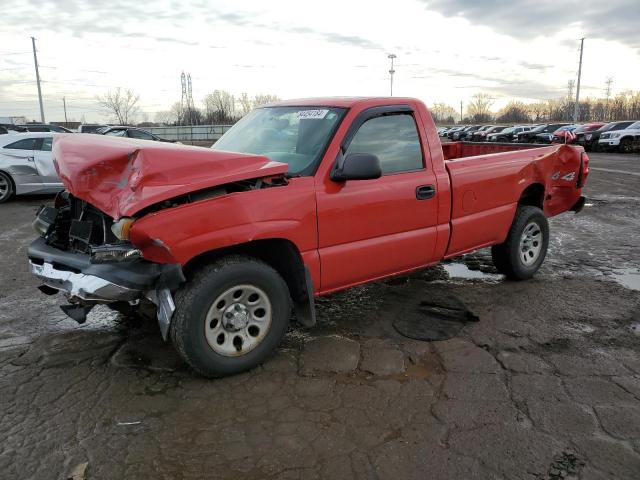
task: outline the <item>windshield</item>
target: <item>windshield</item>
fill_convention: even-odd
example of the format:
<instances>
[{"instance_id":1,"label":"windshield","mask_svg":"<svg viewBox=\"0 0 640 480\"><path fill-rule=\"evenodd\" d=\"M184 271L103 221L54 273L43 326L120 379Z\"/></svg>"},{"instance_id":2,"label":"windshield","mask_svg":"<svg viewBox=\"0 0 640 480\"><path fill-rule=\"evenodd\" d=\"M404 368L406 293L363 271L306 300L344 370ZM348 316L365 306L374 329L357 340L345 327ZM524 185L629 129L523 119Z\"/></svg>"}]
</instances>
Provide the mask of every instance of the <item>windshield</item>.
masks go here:
<instances>
[{"instance_id":1,"label":"windshield","mask_svg":"<svg viewBox=\"0 0 640 480\"><path fill-rule=\"evenodd\" d=\"M244 117L219 139L211 148L215 150L220 150L267 156L272 161L287 163L291 174L312 173L305 171L312 167L323 152L345 111L343 108L318 107L267 107L254 110Z\"/></svg>"},{"instance_id":2,"label":"windshield","mask_svg":"<svg viewBox=\"0 0 640 480\"><path fill-rule=\"evenodd\" d=\"M630 125L627 129L640 129L640 121L639 121Z\"/></svg>"}]
</instances>

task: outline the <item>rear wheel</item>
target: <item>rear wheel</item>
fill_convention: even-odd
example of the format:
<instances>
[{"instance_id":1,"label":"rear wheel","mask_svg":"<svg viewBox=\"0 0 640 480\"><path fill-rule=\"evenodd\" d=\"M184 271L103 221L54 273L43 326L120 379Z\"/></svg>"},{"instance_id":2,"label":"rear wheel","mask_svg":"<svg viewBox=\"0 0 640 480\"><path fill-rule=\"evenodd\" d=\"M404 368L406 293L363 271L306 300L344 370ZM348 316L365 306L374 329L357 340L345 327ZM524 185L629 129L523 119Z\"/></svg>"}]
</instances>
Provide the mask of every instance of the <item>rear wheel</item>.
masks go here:
<instances>
[{"instance_id":1,"label":"rear wheel","mask_svg":"<svg viewBox=\"0 0 640 480\"><path fill-rule=\"evenodd\" d=\"M4 203L12 196L14 192L13 183L11 177L7 174L3 172L0 172L0 203Z\"/></svg>"},{"instance_id":2,"label":"rear wheel","mask_svg":"<svg viewBox=\"0 0 640 480\"><path fill-rule=\"evenodd\" d=\"M549 239L549 228L547 219L541 209L531 206L520 206L517 210L506 241L502 244L493 246L491 251L494 264L497 269L511 279L518 280L530 279L538 271L544 260L547 251Z\"/></svg>"},{"instance_id":3,"label":"rear wheel","mask_svg":"<svg viewBox=\"0 0 640 480\"><path fill-rule=\"evenodd\" d=\"M279 274L270 266L254 258L241 256L229 256L203 268L194 275L187 284L178 291L175 297L176 308L171 327L171 338L178 352L197 373L207 377L216 377L238 373L252 368L263 362L279 345L287 329L291 311L291 302L287 285Z\"/></svg>"}]
</instances>

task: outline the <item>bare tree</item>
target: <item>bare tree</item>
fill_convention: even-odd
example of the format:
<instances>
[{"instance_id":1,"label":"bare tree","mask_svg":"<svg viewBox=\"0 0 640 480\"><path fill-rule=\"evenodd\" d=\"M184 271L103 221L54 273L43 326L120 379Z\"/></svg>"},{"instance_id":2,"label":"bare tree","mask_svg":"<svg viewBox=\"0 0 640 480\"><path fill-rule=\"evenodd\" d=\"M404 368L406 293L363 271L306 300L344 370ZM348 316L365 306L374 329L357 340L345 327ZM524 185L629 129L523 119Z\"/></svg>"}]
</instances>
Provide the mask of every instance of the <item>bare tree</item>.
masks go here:
<instances>
[{"instance_id":1,"label":"bare tree","mask_svg":"<svg viewBox=\"0 0 640 480\"><path fill-rule=\"evenodd\" d=\"M252 109L252 102L247 93L242 93L239 99L238 98L238 102L240 106L240 112L241 116L243 116L250 112Z\"/></svg>"},{"instance_id":2,"label":"bare tree","mask_svg":"<svg viewBox=\"0 0 640 480\"><path fill-rule=\"evenodd\" d=\"M540 122L545 121L548 117L549 110L548 106L546 102L536 102L528 105L528 112L531 118L535 122Z\"/></svg>"},{"instance_id":3,"label":"bare tree","mask_svg":"<svg viewBox=\"0 0 640 480\"><path fill-rule=\"evenodd\" d=\"M175 102L170 108L169 110L161 111L157 112L154 118L155 123L160 123L168 125L173 125L177 124L180 120L182 115L180 102Z\"/></svg>"},{"instance_id":4,"label":"bare tree","mask_svg":"<svg viewBox=\"0 0 640 480\"><path fill-rule=\"evenodd\" d=\"M507 105L498 112L496 119L498 122L513 123L523 123L529 121L528 106L521 102L515 101L510 101Z\"/></svg>"},{"instance_id":5,"label":"bare tree","mask_svg":"<svg viewBox=\"0 0 640 480\"><path fill-rule=\"evenodd\" d=\"M455 118L458 112L455 108L442 102L437 102L433 104L430 110L434 120L437 123L455 123Z\"/></svg>"},{"instance_id":6,"label":"bare tree","mask_svg":"<svg viewBox=\"0 0 640 480\"><path fill-rule=\"evenodd\" d=\"M236 121L235 102L234 96L228 92L221 90L215 90L213 93L206 95L204 99L205 113L205 120L209 123L232 123Z\"/></svg>"},{"instance_id":7,"label":"bare tree","mask_svg":"<svg viewBox=\"0 0 640 480\"><path fill-rule=\"evenodd\" d=\"M256 108L260 106L279 101L280 99L278 96L269 94L259 94L254 96L253 103L253 108Z\"/></svg>"},{"instance_id":8,"label":"bare tree","mask_svg":"<svg viewBox=\"0 0 640 480\"><path fill-rule=\"evenodd\" d=\"M467 107L468 113L473 122L481 123L490 121L492 116L490 110L493 103L493 98L489 94L483 93L478 93L473 95Z\"/></svg>"},{"instance_id":9,"label":"bare tree","mask_svg":"<svg viewBox=\"0 0 640 480\"><path fill-rule=\"evenodd\" d=\"M123 90L119 87L112 91L109 91L104 95L96 97L100 105L111 115L115 116L119 124L126 125L130 123L139 110L138 104L140 96L131 89Z\"/></svg>"}]
</instances>

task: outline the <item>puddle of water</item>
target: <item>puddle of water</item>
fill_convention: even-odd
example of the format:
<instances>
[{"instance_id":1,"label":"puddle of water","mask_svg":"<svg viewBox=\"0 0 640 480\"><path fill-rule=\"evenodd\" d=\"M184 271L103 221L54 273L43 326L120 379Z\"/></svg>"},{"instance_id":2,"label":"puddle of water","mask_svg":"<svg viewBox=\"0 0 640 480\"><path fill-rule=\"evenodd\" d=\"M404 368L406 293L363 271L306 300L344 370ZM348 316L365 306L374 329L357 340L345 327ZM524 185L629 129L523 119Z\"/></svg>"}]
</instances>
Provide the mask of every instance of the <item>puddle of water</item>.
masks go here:
<instances>
[{"instance_id":1,"label":"puddle of water","mask_svg":"<svg viewBox=\"0 0 640 480\"><path fill-rule=\"evenodd\" d=\"M497 280L501 279L501 275L496 274L492 274L470 269L464 264L458 263L448 263L443 265L444 269L448 274L450 278L455 279L474 279L493 280Z\"/></svg>"},{"instance_id":2,"label":"puddle of water","mask_svg":"<svg viewBox=\"0 0 640 480\"><path fill-rule=\"evenodd\" d=\"M620 284L627 288L635 290L640 290L640 270L631 268L626 269L619 269L614 271L612 275L608 276Z\"/></svg>"}]
</instances>

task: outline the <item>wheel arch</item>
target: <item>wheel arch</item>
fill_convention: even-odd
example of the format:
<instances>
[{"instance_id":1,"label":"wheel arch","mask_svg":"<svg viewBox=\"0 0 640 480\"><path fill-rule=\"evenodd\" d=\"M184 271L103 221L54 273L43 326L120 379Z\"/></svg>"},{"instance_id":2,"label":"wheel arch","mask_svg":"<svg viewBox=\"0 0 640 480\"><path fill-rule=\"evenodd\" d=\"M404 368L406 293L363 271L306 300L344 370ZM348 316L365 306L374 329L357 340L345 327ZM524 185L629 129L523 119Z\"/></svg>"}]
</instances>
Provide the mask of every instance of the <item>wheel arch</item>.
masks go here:
<instances>
[{"instance_id":1,"label":"wheel arch","mask_svg":"<svg viewBox=\"0 0 640 480\"><path fill-rule=\"evenodd\" d=\"M305 326L311 326L315 324L314 289L310 274L304 263L299 250L292 241L282 238L270 238L257 240L212 250L200 254L192 258L184 265L183 270L188 280L199 266L210 263L228 255L244 255L256 258L266 263L279 273L287 285L294 307L297 320Z\"/></svg>"},{"instance_id":2,"label":"wheel arch","mask_svg":"<svg viewBox=\"0 0 640 480\"><path fill-rule=\"evenodd\" d=\"M545 189L544 185L540 183L532 183L525 188L522 192L519 198L518 203L519 206L533 206L538 208L543 209L544 205L544 201Z\"/></svg>"},{"instance_id":3,"label":"wheel arch","mask_svg":"<svg viewBox=\"0 0 640 480\"><path fill-rule=\"evenodd\" d=\"M13 177L7 170L0 168L0 173L5 174L9 179L10 184L11 182L12 194L9 198L14 195L16 195L16 183L14 178Z\"/></svg>"}]
</instances>

